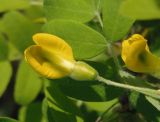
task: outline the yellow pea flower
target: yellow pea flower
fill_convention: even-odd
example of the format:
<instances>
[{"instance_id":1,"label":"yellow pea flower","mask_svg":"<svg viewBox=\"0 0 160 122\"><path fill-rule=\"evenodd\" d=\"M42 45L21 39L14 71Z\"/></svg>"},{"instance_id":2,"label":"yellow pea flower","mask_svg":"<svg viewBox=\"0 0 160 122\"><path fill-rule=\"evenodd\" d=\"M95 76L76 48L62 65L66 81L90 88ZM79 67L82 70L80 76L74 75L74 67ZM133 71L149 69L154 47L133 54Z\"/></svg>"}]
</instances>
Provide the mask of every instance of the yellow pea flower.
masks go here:
<instances>
[{"instance_id":1,"label":"yellow pea flower","mask_svg":"<svg viewBox=\"0 0 160 122\"><path fill-rule=\"evenodd\" d=\"M62 39L56 36L50 34L44 33L38 33L33 36L33 39L36 44L29 47L25 50L24 55L27 62L40 74L45 77L52 79L63 78L61 77L69 76L74 79L79 80L92 80L96 78L97 76L97 71L93 68L84 62L80 61L76 61L73 56L72 48Z\"/></svg>"},{"instance_id":2,"label":"yellow pea flower","mask_svg":"<svg viewBox=\"0 0 160 122\"><path fill-rule=\"evenodd\" d=\"M130 70L134 72L144 73L148 73L153 75L157 75L155 74L160 71L160 58L158 57L157 57L151 53L147 44L147 40L142 36L138 34L134 34L133 36L128 39L123 41L122 44L122 51L121 56L126 65L126 67Z\"/></svg>"}]
</instances>

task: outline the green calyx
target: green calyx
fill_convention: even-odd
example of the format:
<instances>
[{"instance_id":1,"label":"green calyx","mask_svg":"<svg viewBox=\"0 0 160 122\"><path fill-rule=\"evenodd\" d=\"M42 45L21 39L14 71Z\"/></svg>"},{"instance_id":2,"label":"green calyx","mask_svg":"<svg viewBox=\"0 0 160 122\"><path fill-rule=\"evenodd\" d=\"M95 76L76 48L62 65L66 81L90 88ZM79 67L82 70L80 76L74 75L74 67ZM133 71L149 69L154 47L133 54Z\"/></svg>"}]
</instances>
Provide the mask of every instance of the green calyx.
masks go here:
<instances>
[{"instance_id":1,"label":"green calyx","mask_svg":"<svg viewBox=\"0 0 160 122\"><path fill-rule=\"evenodd\" d=\"M77 61L75 64L74 68L73 69L73 70L69 76L73 79L81 81L85 81L94 80L97 78L98 74L98 72L92 67L86 63L81 61Z\"/></svg>"}]
</instances>

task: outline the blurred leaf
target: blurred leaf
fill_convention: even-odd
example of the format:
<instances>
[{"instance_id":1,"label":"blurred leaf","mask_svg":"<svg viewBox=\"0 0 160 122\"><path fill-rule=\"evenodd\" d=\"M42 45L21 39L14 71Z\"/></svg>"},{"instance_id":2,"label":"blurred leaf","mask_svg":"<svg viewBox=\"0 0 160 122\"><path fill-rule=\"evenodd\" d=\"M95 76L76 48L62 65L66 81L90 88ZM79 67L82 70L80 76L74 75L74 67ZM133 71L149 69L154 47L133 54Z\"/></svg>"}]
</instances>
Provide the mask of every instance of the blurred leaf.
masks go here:
<instances>
[{"instance_id":1,"label":"blurred leaf","mask_svg":"<svg viewBox=\"0 0 160 122\"><path fill-rule=\"evenodd\" d=\"M63 92L65 95L81 100L91 102L100 102L110 100L115 98L116 97L117 97L122 94L122 91L121 91L117 88L110 86L105 85L97 82L91 81L94 83L89 83L89 82L87 83L76 81L72 79L68 78L64 78L62 79L54 80L60 87L60 88Z\"/></svg>"},{"instance_id":2,"label":"blurred leaf","mask_svg":"<svg viewBox=\"0 0 160 122\"><path fill-rule=\"evenodd\" d=\"M0 36L0 60L8 60L12 61L17 60L22 58L22 55L10 41L8 41L5 39L4 38L1 34Z\"/></svg>"},{"instance_id":3,"label":"blurred leaf","mask_svg":"<svg viewBox=\"0 0 160 122\"><path fill-rule=\"evenodd\" d=\"M71 100L65 96L64 95L59 89L57 85L53 82L49 82L51 83L49 87L47 87L45 94L48 100L46 101L45 99L43 102L44 106L43 104L43 112L45 116L47 116L48 120L48 122L59 122L63 121L70 122L83 122L82 118L81 117L82 115L79 109L72 100ZM48 108L47 106L48 103ZM47 111L47 115L46 114Z\"/></svg>"},{"instance_id":4,"label":"blurred leaf","mask_svg":"<svg viewBox=\"0 0 160 122\"><path fill-rule=\"evenodd\" d=\"M157 100L151 97L147 96L145 96L148 101L155 107L158 108L156 109L160 111L160 100Z\"/></svg>"},{"instance_id":5,"label":"blurred leaf","mask_svg":"<svg viewBox=\"0 0 160 122\"><path fill-rule=\"evenodd\" d=\"M3 60L7 60L8 58L8 49L7 42L1 34L0 35L0 61Z\"/></svg>"},{"instance_id":6,"label":"blurred leaf","mask_svg":"<svg viewBox=\"0 0 160 122\"><path fill-rule=\"evenodd\" d=\"M48 118L48 122L77 122L75 116L72 114L61 112L49 107L48 108L48 112L47 110Z\"/></svg>"},{"instance_id":7,"label":"blurred leaf","mask_svg":"<svg viewBox=\"0 0 160 122\"><path fill-rule=\"evenodd\" d=\"M30 104L27 106L20 107L22 108L20 109L18 117L20 122L41 122L42 118L42 113L41 109L42 105L41 103L34 103Z\"/></svg>"},{"instance_id":8,"label":"blurred leaf","mask_svg":"<svg viewBox=\"0 0 160 122\"><path fill-rule=\"evenodd\" d=\"M6 117L0 117L0 122L17 122L19 121Z\"/></svg>"},{"instance_id":9,"label":"blurred leaf","mask_svg":"<svg viewBox=\"0 0 160 122\"><path fill-rule=\"evenodd\" d=\"M24 16L18 12L12 11L14 12L10 12L4 15L3 22L5 30L5 34L6 33L8 37L11 42L12 43L13 43L18 50L23 53L24 49L28 47L29 45L33 44L32 39L32 35L37 32L38 28L39 30L39 25L34 24L28 19Z\"/></svg>"},{"instance_id":10,"label":"blurred leaf","mask_svg":"<svg viewBox=\"0 0 160 122\"><path fill-rule=\"evenodd\" d=\"M116 104L106 111L105 112L103 116L102 117L101 121L104 122L146 122L143 117L141 117L138 113L130 111L128 112L129 111L124 111L125 108L122 108L125 106L122 106L118 103Z\"/></svg>"},{"instance_id":11,"label":"blurred leaf","mask_svg":"<svg viewBox=\"0 0 160 122\"><path fill-rule=\"evenodd\" d=\"M102 102L84 102L87 107L88 108L92 110L94 110L98 112L104 113L105 111L109 109L109 108L117 103L118 103L118 99L116 98L110 101Z\"/></svg>"},{"instance_id":12,"label":"blurred leaf","mask_svg":"<svg viewBox=\"0 0 160 122\"><path fill-rule=\"evenodd\" d=\"M42 86L42 81L36 72L32 70L32 68L24 61L23 60L20 64L17 75L16 79L14 95L15 101L19 104L24 105L28 104L34 100L36 98L40 91Z\"/></svg>"},{"instance_id":13,"label":"blurred leaf","mask_svg":"<svg viewBox=\"0 0 160 122\"><path fill-rule=\"evenodd\" d=\"M29 7L29 0L1 0L0 3L1 1L0 6L0 12L3 12L11 10L19 9L23 9Z\"/></svg>"},{"instance_id":14,"label":"blurred leaf","mask_svg":"<svg viewBox=\"0 0 160 122\"><path fill-rule=\"evenodd\" d=\"M0 32L4 32L4 25L2 19L0 19Z\"/></svg>"},{"instance_id":15,"label":"blurred leaf","mask_svg":"<svg viewBox=\"0 0 160 122\"><path fill-rule=\"evenodd\" d=\"M97 12L101 12L102 6L102 2L103 4L102 0L93 0L93 1L95 5L95 9L96 7Z\"/></svg>"},{"instance_id":16,"label":"blurred leaf","mask_svg":"<svg viewBox=\"0 0 160 122\"><path fill-rule=\"evenodd\" d=\"M84 121L81 117L77 116L73 113L68 113L60 111L58 111L58 110L54 108L53 104L49 107L48 108L48 112L47 110L48 118L48 122L54 122L52 121L57 122L84 122Z\"/></svg>"},{"instance_id":17,"label":"blurred leaf","mask_svg":"<svg viewBox=\"0 0 160 122\"><path fill-rule=\"evenodd\" d=\"M77 22L72 21L54 20L56 21L51 21L46 24L43 29L44 31L49 33L54 34L65 40L72 48L74 53L75 58L78 59L83 59L90 58L97 55L105 50L107 46L107 43L105 39L102 35L88 27L84 25Z\"/></svg>"},{"instance_id":18,"label":"blurred leaf","mask_svg":"<svg viewBox=\"0 0 160 122\"><path fill-rule=\"evenodd\" d=\"M19 60L23 58L23 55L16 49L15 45L14 45L10 42L8 42L8 46L9 50L8 58L10 61Z\"/></svg>"},{"instance_id":19,"label":"blurred leaf","mask_svg":"<svg viewBox=\"0 0 160 122\"><path fill-rule=\"evenodd\" d=\"M2 96L6 89L9 83L12 73L12 68L10 62L6 61L0 61L0 98Z\"/></svg>"},{"instance_id":20,"label":"blurred leaf","mask_svg":"<svg viewBox=\"0 0 160 122\"><path fill-rule=\"evenodd\" d=\"M25 9L23 13L28 17L33 20L35 21L36 19L44 17L44 11L43 6L33 5L32 4L29 8Z\"/></svg>"},{"instance_id":21,"label":"blurred leaf","mask_svg":"<svg viewBox=\"0 0 160 122\"><path fill-rule=\"evenodd\" d=\"M144 0L125 0L123 4L121 5L120 12L124 15L140 20L158 19L160 18L160 4L159 0L146 0L148 1Z\"/></svg>"},{"instance_id":22,"label":"blurred leaf","mask_svg":"<svg viewBox=\"0 0 160 122\"><path fill-rule=\"evenodd\" d=\"M118 103L116 104L106 111L105 112L101 117L101 121L104 122L117 122L118 120L118 112L117 111L120 107L120 103Z\"/></svg>"},{"instance_id":23,"label":"blurred leaf","mask_svg":"<svg viewBox=\"0 0 160 122\"><path fill-rule=\"evenodd\" d=\"M68 99L60 90L57 85L53 82L50 82L50 86L48 88L47 86L46 92L46 96L50 101L51 99L51 104L52 102L54 107L55 105L59 108L61 108L58 110L62 109L64 111L74 114L81 116L81 113L78 107L74 104L72 100Z\"/></svg>"},{"instance_id":24,"label":"blurred leaf","mask_svg":"<svg viewBox=\"0 0 160 122\"><path fill-rule=\"evenodd\" d=\"M137 103L140 96L140 93L138 92L132 91L129 97L129 98L131 105L136 106Z\"/></svg>"},{"instance_id":25,"label":"blurred leaf","mask_svg":"<svg viewBox=\"0 0 160 122\"><path fill-rule=\"evenodd\" d=\"M126 112L122 113L118 113L120 114L115 113L111 113L113 114L103 119L103 122L147 122L137 114L133 113L128 113L130 112L126 113L128 112L124 113Z\"/></svg>"},{"instance_id":26,"label":"blurred leaf","mask_svg":"<svg viewBox=\"0 0 160 122\"><path fill-rule=\"evenodd\" d=\"M137 112L142 114L148 122L159 122L160 120L160 113L156 108L152 106L144 96L145 95L142 95L140 94L134 104L135 109L136 107Z\"/></svg>"},{"instance_id":27,"label":"blurred leaf","mask_svg":"<svg viewBox=\"0 0 160 122\"><path fill-rule=\"evenodd\" d=\"M102 11L104 27L104 32L107 39L107 40L112 41L117 41L125 36L131 27L134 22L134 19L129 18L124 16L119 13L119 9L123 1L124 0L103 0ZM132 7L131 7L132 9L134 8Z\"/></svg>"},{"instance_id":28,"label":"blurred leaf","mask_svg":"<svg viewBox=\"0 0 160 122\"><path fill-rule=\"evenodd\" d=\"M92 0L67 0L67 3L66 0L44 0L44 5L45 13L46 15L49 20L56 19L63 19L74 20L82 22L86 22L91 20L94 16L95 15L94 8L90 2L91 1L92 3Z\"/></svg>"},{"instance_id":29,"label":"blurred leaf","mask_svg":"<svg viewBox=\"0 0 160 122\"><path fill-rule=\"evenodd\" d=\"M73 84L73 83L67 86L63 85L60 86L62 87L60 87L64 94L66 94L66 95L80 100L89 101L105 101L109 99L110 99L107 92L107 88L105 86L101 85L93 85L87 86L83 84L82 83L81 81L78 85L78 83L76 84L77 83ZM68 80L72 81L72 79L68 79L67 81L70 81ZM66 81L66 79L62 79L65 81ZM73 81L76 82L78 81ZM57 81L58 83L58 80Z\"/></svg>"}]
</instances>

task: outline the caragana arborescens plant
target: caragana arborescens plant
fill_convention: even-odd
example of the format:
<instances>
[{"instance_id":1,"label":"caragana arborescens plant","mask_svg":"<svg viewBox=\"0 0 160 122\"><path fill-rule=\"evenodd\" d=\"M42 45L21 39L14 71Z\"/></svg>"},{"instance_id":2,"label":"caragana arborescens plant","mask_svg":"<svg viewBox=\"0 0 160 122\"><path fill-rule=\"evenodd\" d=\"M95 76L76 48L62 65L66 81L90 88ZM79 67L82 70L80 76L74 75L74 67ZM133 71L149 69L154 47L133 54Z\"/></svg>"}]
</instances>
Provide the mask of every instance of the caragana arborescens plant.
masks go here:
<instances>
[{"instance_id":1,"label":"caragana arborescens plant","mask_svg":"<svg viewBox=\"0 0 160 122\"><path fill-rule=\"evenodd\" d=\"M160 70L159 66L160 62L159 54L160 46L160 38L158 33L160 28L159 23L159 18L160 8L158 0L65 0L2 0L0 3L0 91L0 122L115 122L119 121L126 122L160 122Z\"/></svg>"}]
</instances>

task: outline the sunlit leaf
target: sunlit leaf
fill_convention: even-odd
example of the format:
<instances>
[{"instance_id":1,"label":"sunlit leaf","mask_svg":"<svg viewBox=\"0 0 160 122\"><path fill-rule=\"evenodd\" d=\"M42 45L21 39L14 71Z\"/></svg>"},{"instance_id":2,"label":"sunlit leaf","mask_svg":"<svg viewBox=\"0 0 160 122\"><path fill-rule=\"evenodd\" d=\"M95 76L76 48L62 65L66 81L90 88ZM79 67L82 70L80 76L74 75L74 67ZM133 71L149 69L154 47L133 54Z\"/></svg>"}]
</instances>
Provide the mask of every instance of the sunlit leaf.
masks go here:
<instances>
[{"instance_id":1,"label":"sunlit leaf","mask_svg":"<svg viewBox=\"0 0 160 122\"><path fill-rule=\"evenodd\" d=\"M85 22L91 20L94 16L95 15L94 8L91 4L87 4L93 1L89 0L67 0L67 3L66 0L44 0L44 5L45 13L47 17L49 20L54 19L65 19L74 20L82 22Z\"/></svg>"},{"instance_id":2,"label":"sunlit leaf","mask_svg":"<svg viewBox=\"0 0 160 122\"><path fill-rule=\"evenodd\" d=\"M112 41L118 41L118 40L123 38L127 33L131 27L134 22L134 19L129 18L120 14L119 11L119 9L123 1L124 0L103 0L102 9L103 20L104 28L103 28L105 35L107 39L107 40ZM133 9L133 7L130 8Z\"/></svg>"},{"instance_id":3,"label":"sunlit leaf","mask_svg":"<svg viewBox=\"0 0 160 122\"><path fill-rule=\"evenodd\" d=\"M77 22L72 21L56 20L55 21L51 21L46 24L45 24L43 28L44 32L50 33L58 36L65 40L71 46L73 50L74 56L77 59L84 59L93 57L104 51L107 47L107 43L105 39L101 34L86 26Z\"/></svg>"},{"instance_id":4,"label":"sunlit leaf","mask_svg":"<svg viewBox=\"0 0 160 122\"><path fill-rule=\"evenodd\" d=\"M110 107L117 103L118 103L118 99L112 99L114 100L103 102L84 102L89 109L97 111L97 112L101 112L102 113L109 109L110 109Z\"/></svg>"},{"instance_id":5,"label":"sunlit leaf","mask_svg":"<svg viewBox=\"0 0 160 122\"><path fill-rule=\"evenodd\" d=\"M157 100L151 97L147 96L146 95L146 99L155 107L160 111L160 100Z\"/></svg>"}]
</instances>

